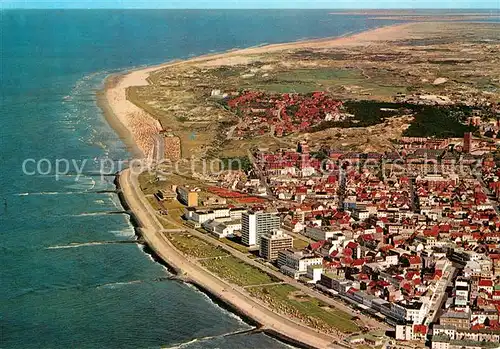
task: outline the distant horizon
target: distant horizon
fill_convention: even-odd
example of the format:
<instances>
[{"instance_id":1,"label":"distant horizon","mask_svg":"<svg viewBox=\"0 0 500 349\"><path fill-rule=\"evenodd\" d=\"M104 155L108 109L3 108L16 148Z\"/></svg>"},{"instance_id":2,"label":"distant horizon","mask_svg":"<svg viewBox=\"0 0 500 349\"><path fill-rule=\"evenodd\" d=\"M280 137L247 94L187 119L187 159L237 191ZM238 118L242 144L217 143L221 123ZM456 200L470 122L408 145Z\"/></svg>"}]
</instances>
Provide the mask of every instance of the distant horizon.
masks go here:
<instances>
[{"instance_id":1,"label":"distant horizon","mask_svg":"<svg viewBox=\"0 0 500 349\"><path fill-rule=\"evenodd\" d=\"M463 10L470 11L474 11L478 10L483 11L495 11L500 13L500 8L489 8L485 7L469 8L445 8L447 7L439 8L382 8L384 7L376 8L303 8L299 7L267 8L256 8L252 7L244 8L231 8L201 7L197 8L191 7L182 8L172 7L5 7L2 2L0 5L0 10L307 10L316 11L320 10L331 11L381 11L379 10L388 11L441 11L445 10L450 11L459 11Z\"/></svg>"},{"instance_id":2,"label":"distant horizon","mask_svg":"<svg viewBox=\"0 0 500 349\"><path fill-rule=\"evenodd\" d=\"M325 10L445 10L487 10L500 11L500 0L368 0L360 0L356 2L348 0L228 0L0 0L0 8L5 9L167 9L190 10L207 10L212 9L223 10L238 9L242 10L293 9L302 10L306 9Z\"/></svg>"}]
</instances>

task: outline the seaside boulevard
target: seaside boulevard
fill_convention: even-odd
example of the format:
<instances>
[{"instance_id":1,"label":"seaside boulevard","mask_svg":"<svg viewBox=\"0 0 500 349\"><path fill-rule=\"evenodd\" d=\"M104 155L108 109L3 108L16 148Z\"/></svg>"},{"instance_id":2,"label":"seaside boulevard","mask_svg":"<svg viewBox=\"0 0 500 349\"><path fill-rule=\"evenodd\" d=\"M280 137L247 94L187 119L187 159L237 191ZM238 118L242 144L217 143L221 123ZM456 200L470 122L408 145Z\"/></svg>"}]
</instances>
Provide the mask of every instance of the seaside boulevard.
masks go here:
<instances>
[{"instance_id":1,"label":"seaside boulevard","mask_svg":"<svg viewBox=\"0 0 500 349\"><path fill-rule=\"evenodd\" d=\"M280 315L252 299L249 295L242 293L236 286L228 284L189 260L180 253L161 233L163 228L150 205L146 202L140 190L137 175L132 171L126 169L119 174L118 181L125 202L132 211L140 226L140 232L146 242L159 257L175 270L182 279L200 286L211 294L235 308L245 315L260 324L265 332L277 334L291 341L306 347L321 348L346 348L336 343L334 337L315 331L290 319Z\"/></svg>"},{"instance_id":2,"label":"seaside boulevard","mask_svg":"<svg viewBox=\"0 0 500 349\"><path fill-rule=\"evenodd\" d=\"M161 259L176 270L182 279L197 285L261 325L264 331L301 346L316 348L347 348L334 336L321 333L290 318L281 315L253 299L237 286L227 283L195 263L178 251L162 233L164 229L140 190L137 171L127 169L121 172L118 179L124 200L139 222L141 234L148 245ZM131 149L137 158L147 159L152 157L156 136L162 130L159 122L148 113L127 99L127 88L148 85L148 78L151 73L169 65L176 65L209 60L218 64L237 64L242 58L242 54L253 54L304 47L330 47L360 45L389 38L396 39L404 37L408 24L399 24L380 28L345 37L314 40L294 43L279 44L233 51L221 54L207 55L180 62L173 62L153 67L132 71L120 76L111 76L106 82L105 92L100 95L99 102L109 123Z\"/></svg>"}]
</instances>

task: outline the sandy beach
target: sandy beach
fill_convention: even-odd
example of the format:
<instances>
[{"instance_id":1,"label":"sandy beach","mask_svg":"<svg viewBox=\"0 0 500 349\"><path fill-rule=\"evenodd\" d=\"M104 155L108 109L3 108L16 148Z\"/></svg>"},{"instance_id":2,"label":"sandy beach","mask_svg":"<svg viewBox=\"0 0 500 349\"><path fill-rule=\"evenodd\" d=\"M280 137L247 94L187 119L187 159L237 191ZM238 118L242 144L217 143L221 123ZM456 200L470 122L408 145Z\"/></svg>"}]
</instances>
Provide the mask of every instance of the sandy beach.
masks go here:
<instances>
[{"instance_id":1,"label":"sandy beach","mask_svg":"<svg viewBox=\"0 0 500 349\"><path fill-rule=\"evenodd\" d=\"M148 84L148 76L153 72L168 66L183 64L200 64L208 66L217 65L233 65L243 63L248 60L248 56L293 49L304 48L326 48L365 45L375 42L401 39L407 36L407 28L412 24L399 24L379 28L344 37L329 38L270 45L230 51L225 53L211 54L197 57L184 61L174 61L159 65L131 71L121 75L113 75L107 79L104 90L99 99L99 103L105 114L108 121L124 141L136 158L151 157L156 135L161 131L162 127L156 119L127 99L127 88L133 86L144 86Z\"/></svg>"},{"instance_id":2,"label":"sandy beach","mask_svg":"<svg viewBox=\"0 0 500 349\"><path fill-rule=\"evenodd\" d=\"M124 170L119 177L119 184L126 204L133 212L140 226L142 236L151 249L163 260L177 270L182 278L199 286L214 296L235 308L241 313L262 325L263 329L273 333L277 333L310 348L345 348L334 336L320 333L294 320L276 313L261 303L255 301L247 294L218 278L184 256L162 234L163 227L158 220L154 211L140 191L136 171ZM127 99L127 87L146 85L149 74L168 65L187 64L191 63L213 65L223 64L227 65L236 64L245 60L247 55L256 55L268 52L301 48L311 48L360 45L366 45L374 41L403 38L406 34L407 24L381 28L346 37L314 40L257 47L198 57L182 62L172 62L157 66L132 71L120 76L113 76L108 79L105 90L99 100L109 123L131 148L134 155L139 158L151 157L156 135L161 131L161 126L156 119Z\"/></svg>"},{"instance_id":3,"label":"sandy beach","mask_svg":"<svg viewBox=\"0 0 500 349\"><path fill-rule=\"evenodd\" d=\"M332 336L318 332L291 319L282 316L272 311L261 303L253 299L236 288L213 275L187 259L167 240L162 232L162 225L158 220L155 213L140 191L136 172L126 169L119 175L119 185L127 205L133 212L140 226L142 236L148 245L158 256L177 271L182 279L200 286L205 290L217 298L237 309L247 317L252 319L263 327L263 330L278 333L284 337L305 347L316 348L345 348L337 343L338 339Z\"/></svg>"},{"instance_id":4,"label":"sandy beach","mask_svg":"<svg viewBox=\"0 0 500 349\"><path fill-rule=\"evenodd\" d=\"M107 120L125 142L131 149L133 155L138 158L150 157L155 140L155 136L160 132L162 128L159 122L142 109L129 101L126 95L128 87L146 85L149 73L155 69L151 68L141 70L133 71L125 75L119 76L112 76L106 80L105 90L98 102L103 110Z\"/></svg>"}]
</instances>

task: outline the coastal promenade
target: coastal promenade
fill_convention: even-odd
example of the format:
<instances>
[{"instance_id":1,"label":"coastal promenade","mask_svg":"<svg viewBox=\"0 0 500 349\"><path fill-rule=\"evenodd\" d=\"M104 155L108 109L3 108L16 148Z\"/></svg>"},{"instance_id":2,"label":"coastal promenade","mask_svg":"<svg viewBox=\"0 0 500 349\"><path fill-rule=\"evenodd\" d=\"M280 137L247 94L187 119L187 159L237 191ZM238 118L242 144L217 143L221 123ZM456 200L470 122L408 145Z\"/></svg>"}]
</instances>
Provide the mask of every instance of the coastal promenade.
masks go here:
<instances>
[{"instance_id":1,"label":"coastal promenade","mask_svg":"<svg viewBox=\"0 0 500 349\"><path fill-rule=\"evenodd\" d=\"M122 190L123 198L137 220L144 240L157 256L176 271L180 279L193 283L235 309L241 314L260 324L263 331L309 348L348 348L337 335L323 333L306 326L298 320L280 314L274 309L254 299L242 288L228 283L204 268L176 249L163 233L164 229L155 212L141 191L138 182L138 171L125 170L120 175L118 180ZM132 70L123 75L110 77L106 83L106 87L99 101L108 121L131 148L138 158L147 159L152 157L158 134L162 127L156 118L130 100L128 94L129 88L149 85L150 74L167 66L186 65L201 63L208 66L219 65L234 65L246 60L248 56L301 48L323 48L361 46L382 40L404 38L407 34L408 24L397 24L360 33L350 36L271 45L202 56L183 61L177 61L143 69ZM290 281L280 275L281 280L290 284L306 293L354 316L359 316L368 326L386 329L385 325L365 318L362 314L357 314L350 308L295 281ZM256 265L256 261L249 261L248 257L226 246L221 246L248 264L263 269L262 265ZM208 238L190 229L184 229L203 239ZM278 273L273 271L265 271L271 274Z\"/></svg>"},{"instance_id":2,"label":"coastal promenade","mask_svg":"<svg viewBox=\"0 0 500 349\"><path fill-rule=\"evenodd\" d=\"M336 300L331 297L317 291L294 279L259 262L254 259L248 257L248 255L206 234L204 234L194 229L179 225L179 228L208 243L216 246L228 252L235 257L256 268L282 281L279 282L291 285L307 295L344 312L360 319L364 325L374 329L379 329L388 330L392 328L385 323L369 317L361 313L339 301Z\"/></svg>"},{"instance_id":3,"label":"coastal promenade","mask_svg":"<svg viewBox=\"0 0 500 349\"><path fill-rule=\"evenodd\" d=\"M209 273L194 262L190 261L175 248L162 233L163 228L154 211L144 198L139 186L137 172L126 169L119 174L118 181L124 199L127 205L132 211L140 227L143 238L147 244L163 261L176 270L180 278L199 286L214 296L237 310L242 314L260 324L264 332L277 334L295 343L308 348L344 348L335 337L318 332L295 321L274 312L249 296L234 286L229 284Z\"/></svg>"}]
</instances>

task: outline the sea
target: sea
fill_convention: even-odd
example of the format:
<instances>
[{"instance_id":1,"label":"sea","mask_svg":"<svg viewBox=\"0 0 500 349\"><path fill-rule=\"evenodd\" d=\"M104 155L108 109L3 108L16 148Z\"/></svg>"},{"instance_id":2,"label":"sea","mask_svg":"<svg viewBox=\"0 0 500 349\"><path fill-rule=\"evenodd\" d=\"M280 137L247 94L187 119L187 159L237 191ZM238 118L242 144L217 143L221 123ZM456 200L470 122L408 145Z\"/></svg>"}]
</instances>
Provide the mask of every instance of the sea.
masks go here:
<instances>
[{"instance_id":1,"label":"sea","mask_svg":"<svg viewBox=\"0 0 500 349\"><path fill-rule=\"evenodd\" d=\"M131 157L128 149L106 122L96 100L107 75L125 70L203 54L272 43L346 35L397 22L371 19L360 15L330 15L328 10L1 10L0 15L0 235L0 348L34 348L208 348L285 348L289 346L262 333L248 333L252 326L214 301L191 285L170 279L171 274L136 243L135 231L115 192L109 164L120 164Z\"/></svg>"}]
</instances>

